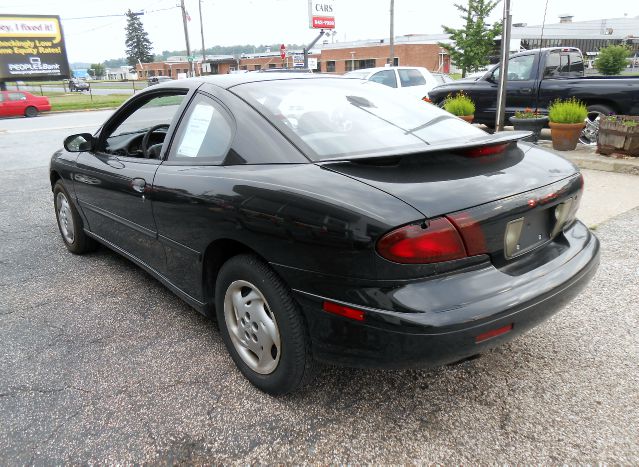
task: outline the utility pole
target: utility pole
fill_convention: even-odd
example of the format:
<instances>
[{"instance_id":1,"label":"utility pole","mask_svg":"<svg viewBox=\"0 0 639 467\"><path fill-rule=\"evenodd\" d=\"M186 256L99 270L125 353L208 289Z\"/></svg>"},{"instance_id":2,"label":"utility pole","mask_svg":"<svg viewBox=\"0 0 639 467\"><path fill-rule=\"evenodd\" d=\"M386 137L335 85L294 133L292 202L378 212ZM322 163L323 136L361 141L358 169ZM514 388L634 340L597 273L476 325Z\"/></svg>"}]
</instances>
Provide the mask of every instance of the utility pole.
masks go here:
<instances>
[{"instance_id":1,"label":"utility pole","mask_svg":"<svg viewBox=\"0 0 639 467\"><path fill-rule=\"evenodd\" d=\"M187 15L184 0L181 0L181 5L182 15L184 30L186 46L187 56L187 60L191 56L191 52L188 32L187 21ZM193 76L193 63L194 62L190 61L191 76Z\"/></svg>"},{"instance_id":2,"label":"utility pole","mask_svg":"<svg viewBox=\"0 0 639 467\"><path fill-rule=\"evenodd\" d=\"M391 67L394 66L394 0L390 0L390 57L389 62Z\"/></svg>"},{"instance_id":3,"label":"utility pole","mask_svg":"<svg viewBox=\"0 0 639 467\"><path fill-rule=\"evenodd\" d=\"M501 44L501 57L499 83L498 92L497 109L495 123L495 131L502 131L504 127L505 113L505 109L507 89L508 63L509 56L511 24L512 19L510 7L510 0L504 0L503 21L503 28Z\"/></svg>"},{"instance_id":4,"label":"utility pole","mask_svg":"<svg viewBox=\"0 0 639 467\"><path fill-rule=\"evenodd\" d=\"M205 50L204 35L203 31L203 27L202 6L202 0L199 0L199 6L200 26L201 31L202 51L202 62L206 61Z\"/></svg>"}]
</instances>

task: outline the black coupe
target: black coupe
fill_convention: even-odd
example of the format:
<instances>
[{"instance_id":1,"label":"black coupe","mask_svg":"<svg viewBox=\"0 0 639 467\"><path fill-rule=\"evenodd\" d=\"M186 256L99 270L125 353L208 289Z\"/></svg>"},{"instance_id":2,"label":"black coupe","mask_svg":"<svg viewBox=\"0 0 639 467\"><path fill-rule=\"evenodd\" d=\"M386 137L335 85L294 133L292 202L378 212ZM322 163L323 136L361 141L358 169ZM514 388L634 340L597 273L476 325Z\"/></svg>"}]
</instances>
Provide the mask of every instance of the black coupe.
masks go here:
<instances>
[{"instance_id":1,"label":"black coupe","mask_svg":"<svg viewBox=\"0 0 639 467\"><path fill-rule=\"evenodd\" d=\"M372 82L334 77L269 73L230 75L173 81L148 88L123 104L95 134L71 135L51 159L50 176L59 228L67 248L76 255L91 251L100 243L129 258L202 313L217 317L225 344L239 369L256 387L273 394L289 393L308 381L315 361L362 367L425 367L457 361L483 352L531 328L560 309L589 281L599 263L599 241L575 216L583 191L583 178L571 163L551 152L518 140L528 133L507 132L489 135L440 109Z\"/></svg>"}]
</instances>

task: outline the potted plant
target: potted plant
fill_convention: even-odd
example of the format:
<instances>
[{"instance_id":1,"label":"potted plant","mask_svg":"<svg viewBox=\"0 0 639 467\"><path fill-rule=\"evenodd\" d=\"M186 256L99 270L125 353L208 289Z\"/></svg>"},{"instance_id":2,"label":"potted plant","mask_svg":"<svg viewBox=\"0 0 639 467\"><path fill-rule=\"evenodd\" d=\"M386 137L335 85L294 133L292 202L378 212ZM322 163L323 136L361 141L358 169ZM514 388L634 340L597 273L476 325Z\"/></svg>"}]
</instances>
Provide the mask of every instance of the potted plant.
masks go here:
<instances>
[{"instance_id":1,"label":"potted plant","mask_svg":"<svg viewBox=\"0 0 639 467\"><path fill-rule=\"evenodd\" d=\"M474 118L475 106L472 100L463 92L459 92L454 96L448 95L444 101L443 106L444 109L454 115L472 124Z\"/></svg>"},{"instance_id":2,"label":"potted plant","mask_svg":"<svg viewBox=\"0 0 639 467\"><path fill-rule=\"evenodd\" d=\"M634 156L639 156L639 117L635 116L617 115L611 115L609 116L601 116L599 120L599 132L597 142L597 152L604 155L608 155L614 153L619 153Z\"/></svg>"},{"instance_id":3,"label":"potted plant","mask_svg":"<svg viewBox=\"0 0 639 467\"><path fill-rule=\"evenodd\" d=\"M551 129L551 133L553 149L562 151L575 150L580 135L585 125L585 120L588 113L586 105L573 97L565 100L558 99L551 104L548 109L549 125Z\"/></svg>"},{"instance_id":4,"label":"potted plant","mask_svg":"<svg viewBox=\"0 0 639 467\"><path fill-rule=\"evenodd\" d=\"M523 111L516 111L514 116L509 119L515 130L531 131L532 135L523 139L535 143L538 141L540 135L541 129L545 127L549 120L547 116L541 115L535 108L534 112L531 108L527 108Z\"/></svg>"}]
</instances>

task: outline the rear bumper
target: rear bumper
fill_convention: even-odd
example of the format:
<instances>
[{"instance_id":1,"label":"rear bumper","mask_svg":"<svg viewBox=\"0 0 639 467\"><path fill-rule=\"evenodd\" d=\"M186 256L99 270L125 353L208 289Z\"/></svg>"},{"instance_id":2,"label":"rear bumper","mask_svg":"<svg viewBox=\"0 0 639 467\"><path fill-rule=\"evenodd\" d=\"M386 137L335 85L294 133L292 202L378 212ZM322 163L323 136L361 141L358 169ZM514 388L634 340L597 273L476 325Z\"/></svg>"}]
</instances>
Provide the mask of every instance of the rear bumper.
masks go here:
<instances>
[{"instance_id":1,"label":"rear bumper","mask_svg":"<svg viewBox=\"0 0 639 467\"><path fill-rule=\"evenodd\" d=\"M318 360L346 366L387 368L430 367L452 362L486 351L532 328L558 311L575 297L591 279L599 265L599 241L581 222L577 222L564 234L562 252L542 265L525 272L500 270L491 265L476 269L446 276L375 288L367 287L359 289L360 297L367 296L367 306L352 300L335 300L334 296L296 289L296 297L304 312L309 328L314 354ZM365 322L359 322L322 311L322 303L325 299L343 303L365 311ZM512 329L507 333L476 343L476 337L487 332L511 325ZM370 307L372 296L379 306ZM349 296L356 297L358 291L352 290Z\"/></svg>"}]
</instances>

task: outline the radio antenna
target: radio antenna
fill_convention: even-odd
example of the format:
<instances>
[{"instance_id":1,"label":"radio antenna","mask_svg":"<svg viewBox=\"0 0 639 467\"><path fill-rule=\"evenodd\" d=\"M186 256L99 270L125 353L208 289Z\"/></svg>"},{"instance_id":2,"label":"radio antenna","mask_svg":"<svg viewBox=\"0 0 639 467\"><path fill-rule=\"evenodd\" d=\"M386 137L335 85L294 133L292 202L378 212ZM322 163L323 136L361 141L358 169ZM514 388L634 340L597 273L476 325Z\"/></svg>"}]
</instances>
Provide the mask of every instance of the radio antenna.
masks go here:
<instances>
[{"instance_id":1,"label":"radio antenna","mask_svg":"<svg viewBox=\"0 0 639 467\"><path fill-rule=\"evenodd\" d=\"M537 80L538 83L540 88L542 79L539 79L539 71L541 60L541 51L543 43L543 38L546 18L548 3L549 0L546 0L542 25L541 32L539 47L539 50L537 66L537 74L536 72ZM539 95L540 89L537 89L535 96L535 113L539 112L538 111L538 107Z\"/></svg>"}]
</instances>

